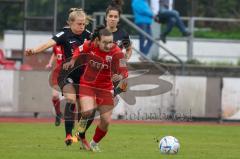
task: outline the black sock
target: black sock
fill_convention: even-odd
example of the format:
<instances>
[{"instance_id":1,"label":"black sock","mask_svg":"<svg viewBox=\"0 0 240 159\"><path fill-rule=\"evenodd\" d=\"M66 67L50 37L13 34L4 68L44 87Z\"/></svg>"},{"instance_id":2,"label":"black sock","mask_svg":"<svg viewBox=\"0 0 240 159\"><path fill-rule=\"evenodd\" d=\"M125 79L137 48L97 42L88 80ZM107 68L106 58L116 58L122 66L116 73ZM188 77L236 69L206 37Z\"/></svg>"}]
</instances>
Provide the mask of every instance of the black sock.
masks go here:
<instances>
[{"instance_id":1,"label":"black sock","mask_svg":"<svg viewBox=\"0 0 240 159\"><path fill-rule=\"evenodd\" d=\"M65 129L66 135L69 134L73 135L72 134L72 130L74 125L74 112L75 104L70 103L66 103L65 110L64 118L65 120Z\"/></svg>"},{"instance_id":2,"label":"black sock","mask_svg":"<svg viewBox=\"0 0 240 159\"><path fill-rule=\"evenodd\" d=\"M97 110L93 110L92 115L87 119L87 123L85 131L83 133L79 133L79 137L81 138L85 138L85 135L87 130L90 126L94 120L95 115L96 111Z\"/></svg>"}]
</instances>

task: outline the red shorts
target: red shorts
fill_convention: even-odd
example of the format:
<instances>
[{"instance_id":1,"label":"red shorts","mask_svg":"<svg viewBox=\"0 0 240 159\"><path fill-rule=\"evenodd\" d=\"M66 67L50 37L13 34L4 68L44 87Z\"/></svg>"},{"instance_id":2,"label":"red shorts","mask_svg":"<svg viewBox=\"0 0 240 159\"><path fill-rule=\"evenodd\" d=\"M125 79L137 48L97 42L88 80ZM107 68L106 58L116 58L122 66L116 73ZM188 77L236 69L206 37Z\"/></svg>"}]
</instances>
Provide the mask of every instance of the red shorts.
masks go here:
<instances>
[{"instance_id":1,"label":"red shorts","mask_svg":"<svg viewBox=\"0 0 240 159\"><path fill-rule=\"evenodd\" d=\"M53 85L58 85L58 79L59 73L61 69L62 68L58 67L54 69L53 70L51 74L50 81L51 79L50 84Z\"/></svg>"},{"instance_id":2,"label":"red shorts","mask_svg":"<svg viewBox=\"0 0 240 159\"><path fill-rule=\"evenodd\" d=\"M91 87L92 86L82 85L80 84L79 90L79 94L80 98L86 96L94 97L96 101L96 103L98 106L101 105L114 105L113 97L113 93L112 92L114 91L97 88Z\"/></svg>"}]
</instances>

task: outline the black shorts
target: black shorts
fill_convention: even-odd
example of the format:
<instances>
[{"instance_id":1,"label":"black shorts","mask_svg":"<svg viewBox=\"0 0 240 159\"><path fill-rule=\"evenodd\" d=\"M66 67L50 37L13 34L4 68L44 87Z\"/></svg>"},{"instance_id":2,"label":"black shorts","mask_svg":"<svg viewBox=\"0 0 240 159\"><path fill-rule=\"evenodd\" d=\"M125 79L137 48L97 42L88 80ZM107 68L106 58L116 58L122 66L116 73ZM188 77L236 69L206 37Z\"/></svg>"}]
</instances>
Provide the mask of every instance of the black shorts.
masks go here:
<instances>
[{"instance_id":1,"label":"black shorts","mask_svg":"<svg viewBox=\"0 0 240 159\"><path fill-rule=\"evenodd\" d=\"M68 84L72 84L74 87L77 94L78 94L79 90L79 85L80 77L82 76L84 69L82 68L78 68L76 69L68 70L68 71L61 69L61 70L58 77L58 84L61 90L62 91L63 91L63 87Z\"/></svg>"}]
</instances>

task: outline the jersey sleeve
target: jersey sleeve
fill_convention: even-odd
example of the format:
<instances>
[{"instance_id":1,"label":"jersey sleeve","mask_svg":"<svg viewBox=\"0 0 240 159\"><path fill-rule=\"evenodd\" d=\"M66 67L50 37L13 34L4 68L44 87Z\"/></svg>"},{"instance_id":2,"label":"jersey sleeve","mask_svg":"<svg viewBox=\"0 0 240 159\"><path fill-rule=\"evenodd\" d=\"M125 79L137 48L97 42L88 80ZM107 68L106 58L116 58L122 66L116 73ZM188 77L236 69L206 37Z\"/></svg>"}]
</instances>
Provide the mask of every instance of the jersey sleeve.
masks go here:
<instances>
[{"instance_id":1,"label":"jersey sleeve","mask_svg":"<svg viewBox=\"0 0 240 159\"><path fill-rule=\"evenodd\" d=\"M66 37L66 35L65 31L62 31L58 33L51 38L58 44L56 45L63 45L65 41Z\"/></svg>"},{"instance_id":2,"label":"jersey sleeve","mask_svg":"<svg viewBox=\"0 0 240 159\"><path fill-rule=\"evenodd\" d=\"M54 55L61 54L62 54L62 50L61 46L57 45L56 45L54 46L53 47L53 51Z\"/></svg>"},{"instance_id":3,"label":"jersey sleeve","mask_svg":"<svg viewBox=\"0 0 240 159\"><path fill-rule=\"evenodd\" d=\"M128 76L127 62L125 57L123 53L122 53L120 49L117 49L114 54L113 56L112 63L112 67L111 65L112 71L112 73L115 74L120 74L124 77L122 78L127 78Z\"/></svg>"},{"instance_id":4,"label":"jersey sleeve","mask_svg":"<svg viewBox=\"0 0 240 159\"><path fill-rule=\"evenodd\" d=\"M92 33L88 30L86 28L86 39L88 40L92 39L91 38Z\"/></svg>"}]
</instances>

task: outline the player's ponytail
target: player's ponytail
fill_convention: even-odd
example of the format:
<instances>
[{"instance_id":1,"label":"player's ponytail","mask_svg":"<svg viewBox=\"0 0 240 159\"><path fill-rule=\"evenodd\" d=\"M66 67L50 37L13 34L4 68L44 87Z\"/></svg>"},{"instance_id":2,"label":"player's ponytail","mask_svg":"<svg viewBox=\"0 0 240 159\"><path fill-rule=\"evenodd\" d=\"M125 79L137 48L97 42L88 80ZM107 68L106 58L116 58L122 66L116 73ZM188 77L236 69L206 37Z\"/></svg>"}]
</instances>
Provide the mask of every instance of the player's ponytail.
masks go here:
<instances>
[{"instance_id":1,"label":"player's ponytail","mask_svg":"<svg viewBox=\"0 0 240 159\"><path fill-rule=\"evenodd\" d=\"M123 6L124 2L123 0L112 0L110 3L111 6L119 6L119 7Z\"/></svg>"}]
</instances>

